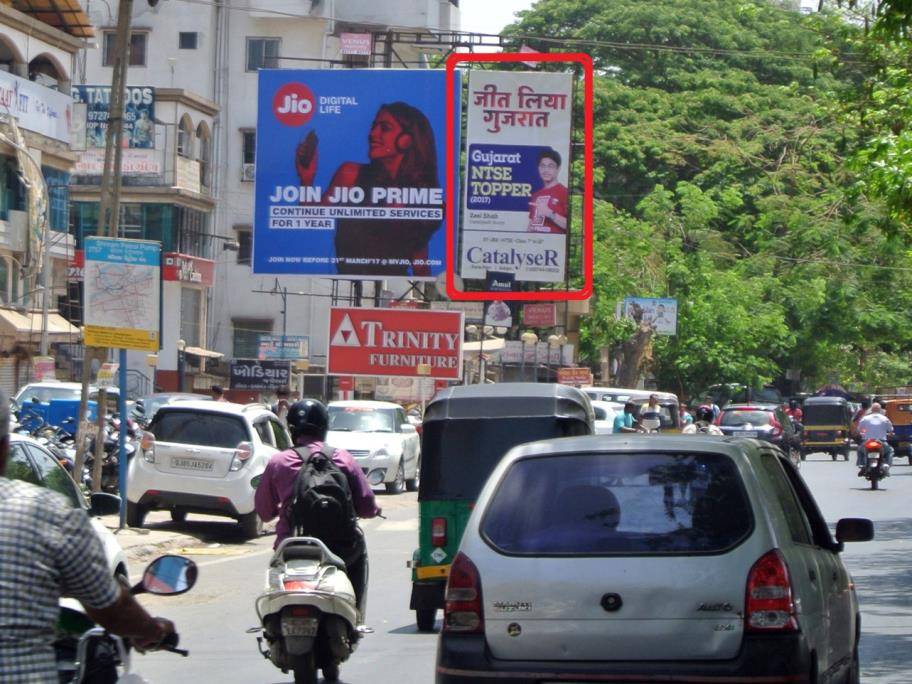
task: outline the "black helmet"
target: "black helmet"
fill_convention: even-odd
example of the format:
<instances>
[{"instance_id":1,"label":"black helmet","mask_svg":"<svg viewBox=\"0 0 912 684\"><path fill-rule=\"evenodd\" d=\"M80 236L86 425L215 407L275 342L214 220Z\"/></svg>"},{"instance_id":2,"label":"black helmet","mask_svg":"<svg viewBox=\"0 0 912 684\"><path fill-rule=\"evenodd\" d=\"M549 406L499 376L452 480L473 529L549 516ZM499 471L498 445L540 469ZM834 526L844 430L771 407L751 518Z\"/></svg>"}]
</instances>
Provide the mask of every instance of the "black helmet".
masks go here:
<instances>
[{"instance_id":1,"label":"black helmet","mask_svg":"<svg viewBox=\"0 0 912 684\"><path fill-rule=\"evenodd\" d=\"M312 399L304 399L294 403L289 407L286 419L292 437L296 439L299 435L304 434L313 436L319 440L324 440L328 429L328 412L326 407L319 401Z\"/></svg>"},{"instance_id":2,"label":"black helmet","mask_svg":"<svg viewBox=\"0 0 912 684\"><path fill-rule=\"evenodd\" d=\"M711 423L714 418L714 413L711 407L705 404L698 407L695 412L695 417L697 421Z\"/></svg>"}]
</instances>

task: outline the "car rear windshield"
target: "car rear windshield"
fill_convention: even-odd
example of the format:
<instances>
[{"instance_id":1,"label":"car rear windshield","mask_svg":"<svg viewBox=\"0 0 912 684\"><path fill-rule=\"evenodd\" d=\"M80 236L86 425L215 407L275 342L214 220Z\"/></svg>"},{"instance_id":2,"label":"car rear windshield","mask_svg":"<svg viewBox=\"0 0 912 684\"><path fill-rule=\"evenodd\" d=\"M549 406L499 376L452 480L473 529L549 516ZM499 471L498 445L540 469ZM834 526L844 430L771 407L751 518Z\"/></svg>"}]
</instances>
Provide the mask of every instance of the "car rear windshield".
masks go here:
<instances>
[{"instance_id":1,"label":"car rear windshield","mask_svg":"<svg viewBox=\"0 0 912 684\"><path fill-rule=\"evenodd\" d=\"M728 549L744 539L752 528L752 515L737 469L729 457L719 454L668 454L643 452L558 455L520 460L508 470L489 503L481 524L482 534L494 548L508 555L639 555L713 553Z\"/></svg>"},{"instance_id":2,"label":"car rear windshield","mask_svg":"<svg viewBox=\"0 0 912 684\"><path fill-rule=\"evenodd\" d=\"M803 411L802 420L804 424L829 425L843 425L848 419L846 408L840 405L815 405L806 405Z\"/></svg>"},{"instance_id":3,"label":"car rear windshield","mask_svg":"<svg viewBox=\"0 0 912 684\"><path fill-rule=\"evenodd\" d=\"M198 411L180 410L169 410L163 407L156 415L150 426L150 430L157 441L219 448L234 449L239 443L250 440L245 423L242 418L228 415Z\"/></svg>"},{"instance_id":4,"label":"car rear windshield","mask_svg":"<svg viewBox=\"0 0 912 684\"><path fill-rule=\"evenodd\" d=\"M768 413L764 411L754 410L732 410L730 411L724 411L720 422L722 426L741 426L749 424L753 426L766 425L770 424L770 417Z\"/></svg>"},{"instance_id":5,"label":"car rear windshield","mask_svg":"<svg viewBox=\"0 0 912 684\"><path fill-rule=\"evenodd\" d=\"M396 424L395 419L396 409L384 409L353 407L329 407L329 430L336 431L367 432L394 432Z\"/></svg>"}]
</instances>

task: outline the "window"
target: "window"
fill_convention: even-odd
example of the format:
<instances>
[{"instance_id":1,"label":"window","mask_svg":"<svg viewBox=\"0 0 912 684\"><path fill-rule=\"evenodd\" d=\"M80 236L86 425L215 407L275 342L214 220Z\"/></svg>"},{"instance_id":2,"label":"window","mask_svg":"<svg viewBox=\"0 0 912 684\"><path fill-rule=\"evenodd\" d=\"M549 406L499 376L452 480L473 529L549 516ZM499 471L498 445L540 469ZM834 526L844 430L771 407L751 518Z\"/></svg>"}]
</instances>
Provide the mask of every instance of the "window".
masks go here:
<instances>
[{"instance_id":1,"label":"window","mask_svg":"<svg viewBox=\"0 0 912 684\"><path fill-rule=\"evenodd\" d=\"M201 346L200 324L202 313L202 291L195 288L181 287L180 334L188 346Z\"/></svg>"},{"instance_id":2,"label":"window","mask_svg":"<svg viewBox=\"0 0 912 684\"><path fill-rule=\"evenodd\" d=\"M272 320L237 319L233 321L233 358L257 358L259 347L259 335L272 332L273 324Z\"/></svg>"},{"instance_id":3,"label":"window","mask_svg":"<svg viewBox=\"0 0 912 684\"><path fill-rule=\"evenodd\" d=\"M27 444L26 446L30 453L45 487L62 495L75 507L80 507L80 500L75 488L75 483L69 475L57 461L48 453L42 449L32 444Z\"/></svg>"},{"instance_id":4,"label":"window","mask_svg":"<svg viewBox=\"0 0 912 684\"><path fill-rule=\"evenodd\" d=\"M780 503L793 541L797 543L806 544L811 544L811 537L808 526L795 494L776 456L770 453L764 453L761 458L761 462L776 495L776 500Z\"/></svg>"},{"instance_id":5,"label":"window","mask_svg":"<svg viewBox=\"0 0 912 684\"><path fill-rule=\"evenodd\" d=\"M789 463L780 461L783 468L792 485L799 500L806 518L811 528L815 545L828 549L833 549L835 544L828 527L813 497L796 469Z\"/></svg>"},{"instance_id":6,"label":"window","mask_svg":"<svg viewBox=\"0 0 912 684\"><path fill-rule=\"evenodd\" d=\"M142 204L122 204L120 208L121 217L118 229L119 237L124 238L143 239L144 237Z\"/></svg>"},{"instance_id":7,"label":"window","mask_svg":"<svg viewBox=\"0 0 912 684\"><path fill-rule=\"evenodd\" d=\"M269 446L275 446L272 430L267 419L255 422L254 427L262 443Z\"/></svg>"},{"instance_id":8,"label":"window","mask_svg":"<svg viewBox=\"0 0 912 684\"><path fill-rule=\"evenodd\" d=\"M556 455L518 461L508 470L494 494L482 520L482 535L504 553L540 555L563 554L615 554L630 555L714 553L733 547L749 535L754 520L735 463L725 455L710 453L584 453Z\"/></svg>"},{"instance_id":9,"label":"window","mask_svg":"<svg viewBox=\"0 0 912 684\"><path fill-rule=\"evenodd\" d=\"M49 225L52 230L66 232L69 224L69 193L70 173L42 165L42 173L46 182L49 198Z\"/></svg>"},{"instance_id":10,"label":"window","mask_svg":"<svg viewBox=\"0 0 912 684\"><path fill-rule=\"evenodd\" d=\"M387 409L367 409L347 407L329 407L329 431L383 433L392 433L397 431L395 422L396 416L396 411Z\"/></svg>"},{"instance_id":11,"label":"window","mask_svg":"<svg viewBox=\"0 0 912 684\"><path fill-rule=\"evenodd\" d=\"M290 448L291 444L289 440L288 434L282 424L277 421L270 419L269 423L272 429L274 437L275 445L279 450L284 450Z\"/></svg>"},{"instance_id":12,"label":"window","mask_svg":"<svg viewBox=\"0 0 912 684\"><path fill-rule=\"evenodd\" d=\"M181 120L178 128L177 147L177 151L178 155L187 158L193 158L193 143L194 133L191 122L186 117Z\"/></svg>"},{"instance_id":13,"label":"window","mask_svg":"<svg viewBox=\"0 0 912 684\"><path fill-rule=\"evenodd\" d=\"M243 140L242 155L242 164L255 164L256 142L256 135L254 130L244 130L242 133Z\"/></svg>"},{"instance_id":14,"label":"window","mask_svg":"<svg viewBox=\"0 0 912 684\"><path fill-rule=\"evenodd\" d=\"M147 33L143 32L134 32L131 34L129 54L129 66L146 66ZM112 31L106 31L103 35L103 56L102 66L113 66L114 62L116 42L116 32Z\"/></svg>"},{"instance_id":15,"label":"window","mask_svg":"<svg viewBox=\"0 0 912 684\"><path fill-rule=\"evenodd\" d=\"M234 449L239 443L250 440L245 423L242 418L199 411L163 409L156 413L150 428L157 441L229 449Z\"/></svg>"},{"instance_id":16,"label":"window","mask_svg":"<svg viewBox=\"0 0 912 684\"><path fill-rule=\"evenodd\" d=\"M242 265L250 265L252 256L252 232L249 230L237 230L237 239L239 247L237 254L237 264Z\"/></svg>"},{"instance_id":17,"label":"window","mask_svg":"<svg viewBox=\"0 0 912 684\"><path fill-rule=\"evenodd\" d=\"M175 241L174 250L184 254L209 258L212 252L212 238L209 232L209 214L204 212L179 206L174 206L174 221L177 231Z\"/></svg>"},{"instance_id":18,"label":"window","mask_svg":"<svg viewBox=\"0 0 912 684\"><path fill-rule=\"evenodd\" d=\"M209 132L203 123L197 128L197 136L199 141L198 160L199 164L200 182L201 186L205 188L209 188L211 144Z\"/></svg>"},{"instance_id":19,"label":"window","mask_svg":"<svg viewBox=\"0 0 912 684\"><path fill-rule=\"evenodd\" d=\"M247 48L246 71L256 71L263 68L277 68L280 42L279 38L253 38L247 37Z\"/></svg>"},{"instance_id":20,"label":"window","mask_svg":"<svg viewBox=\"0 0 912 684\"><path fill-rule=\"evenodd\" d=\"M198 32L179 32L179 49L188 50L196 50L198 46Z\"/></svg>"},{"instance_id":21,"label":"window","mask_svg":"<svg viewBox=\"0 0 912 684\"><path fill-rule=\"evenodd\" d=\"M20 480L32 484L40 486L40 482L30 462L25 453L23 445L19 444L12 444L10 447L9 459L5 474L7 478Z\"/></svg>"}]
</instances>

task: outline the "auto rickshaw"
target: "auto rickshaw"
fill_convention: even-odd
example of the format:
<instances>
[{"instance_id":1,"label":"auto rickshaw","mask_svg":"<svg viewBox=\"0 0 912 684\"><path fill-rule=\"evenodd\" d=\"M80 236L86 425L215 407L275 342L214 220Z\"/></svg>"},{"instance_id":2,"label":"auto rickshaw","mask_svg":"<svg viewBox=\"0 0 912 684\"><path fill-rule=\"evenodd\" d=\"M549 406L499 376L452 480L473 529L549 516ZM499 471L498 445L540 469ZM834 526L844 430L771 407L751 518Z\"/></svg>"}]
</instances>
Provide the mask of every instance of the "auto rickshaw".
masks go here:
<instances>
[{"instance_id":1,"label":"auto rickshaw","mask_svg":"<svg viewBox=\"0 0 912 684\"><path fill-rule=\"evenodd\" d=\"M566 385L535 383L498 383L449 387L439 392L425 409L421 446L422 459L419 492L419 548L413 552L410 609L414 610L419 631L433 631L437 608L443 608L445 588L450 566L457 551L472 508L489 475L507 451L520 444L543 439L594 434L594 413L588 397L579 389Z\"/></svg>"},{"instance_id":2,"label":"auto rickshaw","mask_svg":"<svg viewBox=\"0 0 912 684\"><path fill-rule=\"evenodd\" d=\"M664 433L680 432L683 427L681 423L678 398L675 394L667 392L646 390L604 387L587 387L583 390L593 400L609 401L623 404L631 400L641 408L647 404L650 396L655 395L659 404L660 430Z\"/></svg>"},{"instance_id":3,"label":"auto rickshaw","mask_svg":"<svg viewBox=\"0 0 912 684\"><path fill-rule=\"evenodd\" d=\"M894 426L894 436L889 441L894 450L894 456L905 456L909 458L910 465L912 465L912 396L901 398L885 399L882 403L885 414Z\"/></svg>"},{"instance_id":4,"label":"auto rickshaw","mask_svg":"<svg viewBox=\"0 0 912 684\"><path fill-rule=\"evenodd\" d=\"M840 454L847 461L852 451L852 423L853 411L846 398L835 396L807 397L802 408L802 422L803 428L801 449L802 459L808 454L814 452L824 452L830 454L834 462Z\"/></svg>"}]
</instances>

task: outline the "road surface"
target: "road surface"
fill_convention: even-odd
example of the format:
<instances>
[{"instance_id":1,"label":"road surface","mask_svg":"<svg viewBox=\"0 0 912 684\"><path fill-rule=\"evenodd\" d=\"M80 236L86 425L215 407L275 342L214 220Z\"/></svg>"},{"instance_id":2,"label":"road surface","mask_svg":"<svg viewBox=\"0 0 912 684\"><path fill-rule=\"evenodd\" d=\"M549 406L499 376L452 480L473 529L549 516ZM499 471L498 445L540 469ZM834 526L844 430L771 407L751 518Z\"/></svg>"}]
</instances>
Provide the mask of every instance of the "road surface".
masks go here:
<instances>
[{"instance_id":1,"label":"road surface","mask_svg":"<svg viewBox=\"0 0 912 684\"><path fill-rule=\"evenodd\" d=\"M867 482L857 477L853 463L835 462L822 455L813 455L801 467L826 519L834 524L841 517L868 517L875 520L876 540L870 543L848 545L843 557L855 579L862 608L862 681L866 683L907 683L912 681L912 592L908 590L912 556L912 469L905 459L897 459L893 476L885 481L883 491L869 491ZM236 544L232 522L194 522L191 515L189 531L222 544L209 550L213 555L195 555L201 569L199 582L192 592L178 598L143 597L142 602L152 610L176 621L184 646L192 652L187 660L167 653L135 657L135 668L152 682L284 683L293 681L257 654L255 637L244 632L255 624L254 599L260 590L273 539L270 535L252 543ZM409 606L410 576L406 565L417 542L417 502L414 494L378 497L389 519L365 521L371 564L368 621L376 632L365 637L354 657L342 666L341 682L379 684L426 684L433 681L436 635L417 633Z\"/></svg>"}]
</instances>

